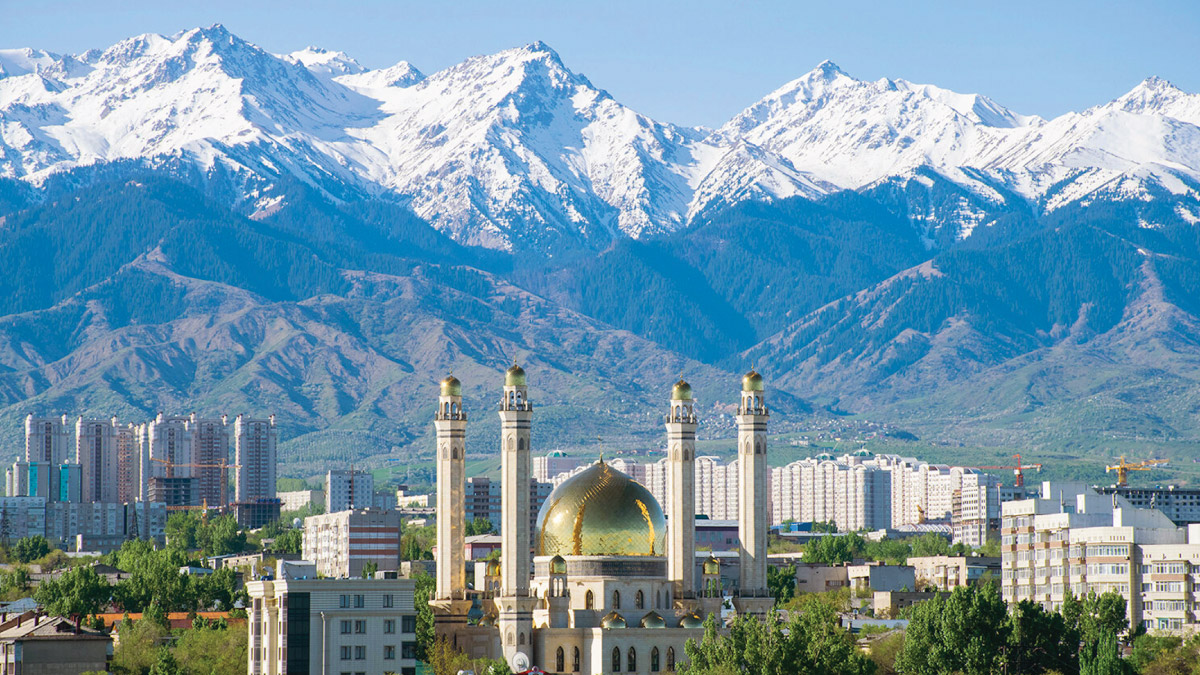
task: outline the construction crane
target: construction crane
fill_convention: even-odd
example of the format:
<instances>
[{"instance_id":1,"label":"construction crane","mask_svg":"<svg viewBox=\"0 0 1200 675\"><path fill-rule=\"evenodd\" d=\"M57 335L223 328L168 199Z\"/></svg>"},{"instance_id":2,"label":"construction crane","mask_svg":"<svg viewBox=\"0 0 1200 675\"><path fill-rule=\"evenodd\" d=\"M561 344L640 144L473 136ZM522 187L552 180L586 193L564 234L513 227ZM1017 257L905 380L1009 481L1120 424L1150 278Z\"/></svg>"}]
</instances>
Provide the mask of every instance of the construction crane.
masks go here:
<instances>
[{"instance_id":1,"label":"construction crane","mask_svg":"<svg viewBox=\"0 0 1200 675\"><path fill-rule=\"evenodd\" d=\"M1040 472L1042 468L1042 464L1038 463L1030 464L1022 464L1021 454L1016 454L1012 456L1016 459L1016 464L1011 466L984 466L968 467L977 469L990 470L1012 470L1015 476L1014 483L1015 487L1024 487L1024 471L1028 469L1034 469Z\"/></svg>"},{"instance_id":2,"label":"construction crane","mask_svg":"<svg viewBox=\"0 0 1200 675\"><path fill-rule=\"evenodd\" d=\"M203 469L211 469L215 468L221 470L220 479L220 499L223 506L229 503L227 492L227 480L228 478L227 469L236 469L241 468L241 465L235 464L228 464L223 460L217 464L178 463L165 459L151 457L151 461L161 463L169 469L177 467ZM175 507L178 508L197 508L195 507ZM205 501L205 509L207 512L207 502Z\"/></svg>"},{"instance_id":3,"label":"construction crane","mask_svg":"<svg viewBox=\"0 0 1200 675\"><path fill-rule=\"evenodd\" d=\"M1169 460L1161 459L1153 459L1130 463L1126 462L1125 456L1121 456L1118 464L1105 467L1106 473L1115 471L1117 475L1117 487L1125 487L1128 483L1128 472L1133 471L1146 471L1155 465L1166 464Z\"/></svg>"}]
</instances>

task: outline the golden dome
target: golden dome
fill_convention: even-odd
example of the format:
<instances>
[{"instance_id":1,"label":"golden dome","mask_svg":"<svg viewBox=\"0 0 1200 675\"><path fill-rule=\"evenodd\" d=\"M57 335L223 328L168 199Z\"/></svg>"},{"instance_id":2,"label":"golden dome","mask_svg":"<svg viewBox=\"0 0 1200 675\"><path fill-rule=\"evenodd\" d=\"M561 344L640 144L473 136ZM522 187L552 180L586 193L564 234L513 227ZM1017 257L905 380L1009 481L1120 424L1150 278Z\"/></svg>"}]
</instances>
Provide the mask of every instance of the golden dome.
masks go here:
<instances>
[{"instance_id":1,"label":"golden dome","mask_svg":"<svg viewBox=\"0 0 1200 675\"><path fill-rule=\"evenodd\" d=\"M555 555L550 562L550 573L557 575L565 575L567 571L567 567L565 559L560 555Z\"/></svg>"},{"instance_id":2,"label":"golden dome","mask_svg":"<svg viewBox=\"0 0 1200 675\"><path fill-rule=\"evenodd\" d=\"M699 628L703 627L703 621L699 615L695 614L690 614L682 618L679 627L691 629Z\"/></svg>"},{"instance_id":3,"label":"golden dome","mask_svg":"<svg viewBox=\"0 0 1200 675\"><path fill-rule=\"evenodd\" d=\"M692 400L692 389L689 384L681 378L672 388L671 400Z\"/></svg>"},{"instance_id":4,"label":"golden dome","mask_svg":"<svg viewBox=\"0 0 1200 675\"><path fill-rule=\"evenodd\" d=\"M451 374L441 381L440 386L440 390L441 396L462 396L462 386L460 381Z\"/></svg>"},{"instance_id":5,"label":"golden dome","mask_svg":"<svg viewBox=\"0 0 1200 675\"><path fill-rule=\"evenodd\" d=\"M718 575L720 572L720 564L719 560L715 558L715 556L710 555L707 560L703 563L702 570L704 575Z\"/></svg>"},{"instance_id":6,"label":"golden dome","mask_svg":"<svg viewBox=\"0 0 1200 675\"><path fill-rule=\"evenodd\" d=\"M497 577L501 575L501 566L499 560L491 560L487 562L486 569L486 576Z\"/></svg>"},{"instance_id":7,"label":"golden dome","mask_svg":"<svg viewBox=\"0 0 1200 675\"><path fill-rule=\"evenodd\" d=\"M763 377L753 369L745 374L742 379L742 391L764 391Z\"/></svg>"},{"instance_id":8,"label":"golden dome","mask_svg":"<svg viewBox=\"0 0 1200 675\"><path fill-rule=\"evenodd\" d=\"M619 629L626 628L627 624L624 618L617 612L613 611L601 619L601 627L604 629Z\"/></svg>"},{"instance_id":9,"label":"golden dome","mask_svg":"<svg viewBox=\"0 0 1200 675\"><path fill-rule=\"evenodd\" d=\"M657 629L666 627L666 623L663 617L654 611L651 611L642 618L640 622L640 628L646 628Z\"/></svg>"},{"instance_id":10,"label":"golden dome","mask_svg":"<svg viewBox=\"0 0 1200 675\"><path fill-rule=\"evenodd\" d=\"M505 386L526 386L526 373L520 366L514 363L505 373Z\"/></svg>"},{"instance_id":11,"label":"golden dome","mask_svg":"<svg viewBox=\"0 0 1200 675\"><path fill-rule=\"evenodd\" d=\"M539 512L534 536L535 555L614 556L662 556L665 550L666 520L660 505L646 488L623 473L600 461L560 484L552 491Z\"/></svg>"}]
</instances>

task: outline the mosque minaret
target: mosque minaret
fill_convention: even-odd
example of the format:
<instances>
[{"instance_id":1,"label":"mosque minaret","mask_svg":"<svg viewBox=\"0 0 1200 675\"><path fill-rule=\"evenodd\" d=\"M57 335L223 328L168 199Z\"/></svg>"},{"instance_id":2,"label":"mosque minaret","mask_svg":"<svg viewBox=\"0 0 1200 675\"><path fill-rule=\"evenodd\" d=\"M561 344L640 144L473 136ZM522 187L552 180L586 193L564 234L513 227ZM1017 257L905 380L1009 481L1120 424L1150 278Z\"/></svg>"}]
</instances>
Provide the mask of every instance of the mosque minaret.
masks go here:
<instances>
[{"instance_id":1,"label":"mosque minaret","mask_svg":"<svg viewBox=\"0 0 1200 675\"><path fill-rule=\"evenodd\" d=\"M437 430L437 587L433 606L436 634L473 658L504 658L516 673L534 666L551 673L670 673L682 666L685 641L702 637L704 617L714 615L721 621L722 597L731 592L737 613L765 614L773 604L766 588L767 487L766 440L767 415L761 375L753 371L744 376L738 418L738 454L742 462L740 526L741 578L736 588L721 588L720 564L711 556L698 567L695 546L694 462L697 416L691 387L681 379L672 387L667 416L668 514L645 486L600 460L556 486L539 511L533 531L529 529L532 411L524 369L514 364L505 374L499 409L502 483L501 561L487 564L486 576L467 589L464 556L465 426L461 383L452 376L442 381L435 422ZM695 578L702 567L702 589Z\"/></svg>"}]
</instances>

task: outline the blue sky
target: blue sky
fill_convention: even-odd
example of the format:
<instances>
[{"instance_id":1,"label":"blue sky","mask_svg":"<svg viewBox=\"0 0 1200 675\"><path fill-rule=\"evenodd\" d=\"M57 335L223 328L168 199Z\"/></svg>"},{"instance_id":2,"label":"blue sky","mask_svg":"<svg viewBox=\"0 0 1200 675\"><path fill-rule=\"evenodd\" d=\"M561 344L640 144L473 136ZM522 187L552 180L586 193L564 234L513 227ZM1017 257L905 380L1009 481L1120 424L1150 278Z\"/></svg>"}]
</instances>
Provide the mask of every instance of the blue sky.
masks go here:
<instances>
[{"instance_id":1,"label":"blue sky","mask_svg":"<svg viewBox=\"0 0 1200 675\"><path fill-rule=\"evenodd\" d=\"M313 45L346 51L368 67L384 67L404 58L428 74L474 55L543 40L560 53L567 65L633 108L660 120L686 124L716 125L775 88L829 58L858 79L897 78L987 95L1021 113L1051 116L1111 100L1150 75L1162 76L1188 91L1200 92L1200 3L1192 1L1070 2L1013 0L1003 3L920 1L733 2L541 1L345 2L214 0L195 2L124 0L120 2L0 0L0 47L28 46L71 53L108 45L130 35L151 32L169 34L188 27L221 23L242 37L276 53Z\"/></svg>"}]
</instances>

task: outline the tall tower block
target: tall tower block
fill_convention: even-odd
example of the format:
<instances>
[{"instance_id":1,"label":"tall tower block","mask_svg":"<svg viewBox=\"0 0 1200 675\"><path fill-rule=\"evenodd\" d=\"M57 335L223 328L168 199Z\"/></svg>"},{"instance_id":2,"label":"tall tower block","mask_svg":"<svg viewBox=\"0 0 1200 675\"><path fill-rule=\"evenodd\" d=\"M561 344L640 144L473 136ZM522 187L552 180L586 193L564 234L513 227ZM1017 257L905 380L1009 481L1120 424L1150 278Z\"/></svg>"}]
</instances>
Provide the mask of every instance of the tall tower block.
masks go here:
<instances>
[{"instance_id":1,"label":"tall tower block","mask_svg":"<svg viewBox=\"0 0 1200 675\"><path fill-rule=\"evenodd\" d=\"M768 491L767 436L768 410L766 406L763 377L753 369L742 378L741 400L738 412L739 508L740 565L741 581L735 604L740 613L765 614L773 603L767 588Z\"/></svg>"},{"instance_id":2,"label":"tall tower block","mask_svg":"<svg viewBox=\"0 0 1200 675\"><path fill-rule=\"evenodd\" d=\"M681 379L672 388L669 411L665 418L668 443L667 467L668 521L668 578L673 582L675 598L690 599L695 595L695 444L697 422L691 386Z\"/></svg>"},{"instance_id":3,"label":"tall tower block","mask_svg":"<svg viewBox=\"0 0 1200 675\"><path fill-rule=\"evenodd\" d=\"M531 570L530 504L531 482L530 437L532 409L528 396L525 370L515 364L507 370L499 408L501 423L502 464L501 585L499 596L496 601L500 634L505 658L514 672L526 669L531 661L533 645L533 614L536 598L529 597Z\"/></svg>"},{"instance_id":4,"label":"tall tower block","mask_svg":"<svg viewBox=\"0 0 1200 675\"><path fill-rule=\"evenodd\" d=\"M465 436L467 417L462 405L462 383L452 375L441 381L438 409L435 416L437 464L437 537L438 552L437 561L436 599L441 600L462 600L466 599L464 548Z\"/></svg>"},{"instance_id":5,"label":"tall tower block","mask_svg":"<svg viewBox=\"0 0 1200 675\"><path fill-rule=\"evenodd\" d=\"M506 372L499 412L501 423L502 461L502 521L501 596L523 596L528 594L531 574L531 545L529 524L531 471L530 440L532 405L528 399L525 370L515 364Z\"/></svg>"}]
</instances>

